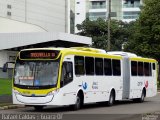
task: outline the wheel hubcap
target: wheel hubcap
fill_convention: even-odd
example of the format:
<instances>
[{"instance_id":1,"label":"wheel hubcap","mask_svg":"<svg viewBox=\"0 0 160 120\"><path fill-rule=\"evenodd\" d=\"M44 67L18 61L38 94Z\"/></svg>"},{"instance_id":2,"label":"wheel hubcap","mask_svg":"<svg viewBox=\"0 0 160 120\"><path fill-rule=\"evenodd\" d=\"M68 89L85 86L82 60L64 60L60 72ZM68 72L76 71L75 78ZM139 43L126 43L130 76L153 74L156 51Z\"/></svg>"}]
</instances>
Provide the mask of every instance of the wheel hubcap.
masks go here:
<instances>
[{"instance_id":1,"label":"wheel hubcap","mask_svg":"<svg viewBox=\"0 0 160 120\"><path fill-rule=\"evenodd\" d=\"M114 103L113 102L113 96L111 94L110 100L110 104Z\"/></svg>"},{"instance_id":2,"label":"wheel hubcap","mask_svg":"<svg viewBox=\"0 0 160 120\"><path fill-rule=\"evenodd\" d=\"M77 108L80 108L80 99L81 98L77 97Z\"/></svg>"}]
</instances>

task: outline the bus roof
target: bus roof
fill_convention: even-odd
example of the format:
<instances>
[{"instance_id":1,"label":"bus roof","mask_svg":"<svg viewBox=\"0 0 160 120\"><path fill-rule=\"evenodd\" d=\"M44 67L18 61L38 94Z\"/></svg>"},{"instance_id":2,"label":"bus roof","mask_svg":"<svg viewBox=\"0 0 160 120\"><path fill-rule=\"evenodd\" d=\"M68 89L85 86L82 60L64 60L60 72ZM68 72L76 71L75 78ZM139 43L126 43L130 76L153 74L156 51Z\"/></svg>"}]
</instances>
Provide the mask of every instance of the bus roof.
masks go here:
<instances>
[{"instance_id":1,"label":"bus roof","mask_svg":"<svg viewBox=\"0 0 160 120\"><path fill-rule=\"evenodd\" d=\"M110 55L105 52L105 50L93 48L78 47L66 48L55 48L51 47L53 48L35 48L20 50L23 51L38 50L56 50L61 51L59 52L66 55L69 54L67 55L71 54L83 56L88 56L93 57L91 56L96 57L102 57L106 58L104 57L108 58L107 57L115 59L122 59L122 56L116 55Z\"/></svg>"},{"instance_id":2,"label":"bus roof","mask_svg":"<svg viewBox=\"0 0 160 120\"><path fill-rule=\"evenodd\" d=\"M25 49L21 51L37 50L57 50L61 52L59 53L66 54L73 54L83 56L87 56L102 57L107 57L117 59L121 59L125 56L126 56L131 60L136 61L151 62L156 62L156 60L154 59L149 58L145 58L135 55L137 54L127 52L117 51L106 52L105 50L95 48L81 47L77 47L65 48L57 47L59 48L52 47L48 48L37 48Z\"/></svg>"}]
</instances>

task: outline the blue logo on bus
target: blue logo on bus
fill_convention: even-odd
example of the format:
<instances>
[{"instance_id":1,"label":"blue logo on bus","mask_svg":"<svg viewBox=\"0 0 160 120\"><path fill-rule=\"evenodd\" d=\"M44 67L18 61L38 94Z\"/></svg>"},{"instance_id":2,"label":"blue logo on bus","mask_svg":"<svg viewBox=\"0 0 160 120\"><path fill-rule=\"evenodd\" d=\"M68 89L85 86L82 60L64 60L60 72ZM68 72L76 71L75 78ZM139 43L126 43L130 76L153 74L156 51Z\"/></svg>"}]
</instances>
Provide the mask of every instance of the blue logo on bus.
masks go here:
<instances>
[{"instance_id":1,"label":"blue logo on bus","mask_svg":"<svg viewBox=\"0 0 160 120\"><path fill-rule=\"evenodd\" d=\"M30 96L34 97L37 95L33 94Z\"/></svg>"},{"instance_id":2,"label":"blue logo on bus","mask_svg":"<svg viewBox=\"0 0 160 120\"><path fill-rule=\"evenodd\" d=\"M84 83L82 83L83 89L86 90L88 86L86 82Z\"/></svg>"},{"instance_id":3,"label":"blue logo on bus","mask_svg":"<svg viewBox=\"0 0 160 120\"><path fill-rule=\"evenodd\" d=\"M35 80L34 83L35 86L39 86L40 85L40 81L39 80Z\"/></svg>"}]
</instances>

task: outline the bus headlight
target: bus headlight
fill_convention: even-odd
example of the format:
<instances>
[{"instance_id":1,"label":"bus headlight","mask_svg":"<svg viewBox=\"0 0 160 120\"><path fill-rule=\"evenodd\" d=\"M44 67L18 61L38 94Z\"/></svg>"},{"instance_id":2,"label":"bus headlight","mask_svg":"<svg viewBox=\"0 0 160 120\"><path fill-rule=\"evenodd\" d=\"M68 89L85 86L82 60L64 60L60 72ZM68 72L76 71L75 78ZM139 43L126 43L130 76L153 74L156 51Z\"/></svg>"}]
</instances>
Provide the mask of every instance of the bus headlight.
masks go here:
<instances>
[{"instance_id":1,"label":"bus headlight","mask_svg":"<svg viewBox=\"0 0 160 120\"><path fill-rule=\"evenodd\" d=\"M55 96L59 91L59 89L55 89L57 90L52 91L47 94L47 96L51 96L49 95Z\"/></svg>"},{"instance_id":2,"label":"bus headlight","mask_svg":"<svg viewBox=\"0 0 160 120\"><path fill-rule=\"evenodd\" d=\"M17 90L13 90L14 94L17 94L15 95L19 94L20 96L20 94Z\"/></svg>"},{"instance_id":3,"label":"bus headlight","mask_svg":"<svg viewBox=\"0 0 160 120\"><path fill-rule=\"evenodd\" d=\"M54 96L54 91L52 91L48 93L47 96L51 96L50 95Z\"/></svg>"}]
</instances>

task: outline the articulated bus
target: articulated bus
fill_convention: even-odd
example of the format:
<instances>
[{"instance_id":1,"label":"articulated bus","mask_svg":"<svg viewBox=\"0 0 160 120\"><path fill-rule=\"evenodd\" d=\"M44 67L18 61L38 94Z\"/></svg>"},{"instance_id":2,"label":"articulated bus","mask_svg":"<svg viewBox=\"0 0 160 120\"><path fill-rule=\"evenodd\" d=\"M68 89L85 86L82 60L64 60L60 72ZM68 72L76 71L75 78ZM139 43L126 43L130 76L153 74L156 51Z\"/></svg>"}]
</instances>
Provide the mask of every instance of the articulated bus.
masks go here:
<instances>
[{"instance_id":1,"label":"articulated bus","mask_svg":"<svg viewBox=\"0 0 160 120\"><path fill-rule=\"evenodd\" d=\"M29 49L23 50L18 53L15 65L13 81L13 87L12 91L13 99L13 104L20 104L24 105L33 106L37 110L39 110L46 106L62 106L67 105L72 106L75 110L80 109L83 105L87 103L102 102L109 106L113 105L116 100L134 100L139 102L143 102L145 97L154 97L157 93L157 61L153 59L146 58L140 57L134 54L123 52L109 52L107 53L102 50L92 48L75 47L71 48L45 48Z\"/></svg>"}]
</instances>

